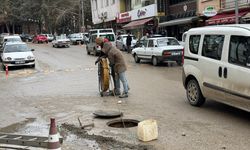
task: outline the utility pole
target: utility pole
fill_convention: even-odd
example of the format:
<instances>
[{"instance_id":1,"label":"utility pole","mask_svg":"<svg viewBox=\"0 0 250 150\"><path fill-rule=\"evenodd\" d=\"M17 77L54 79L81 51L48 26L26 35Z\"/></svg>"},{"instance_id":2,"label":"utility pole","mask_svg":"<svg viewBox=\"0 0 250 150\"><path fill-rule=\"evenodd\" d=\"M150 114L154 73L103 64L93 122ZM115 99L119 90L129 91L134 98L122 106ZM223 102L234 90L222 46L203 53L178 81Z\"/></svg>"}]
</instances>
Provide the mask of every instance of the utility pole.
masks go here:
<instances>
[{"instance_id":1,"label":"utility pole","mask_svg":"<svg viewBox=\"0 0 250 150\"><path fill-rule=\"evenodd\" d=\"M238 4L238 0L235 0L235 19L236 17L235 23L238 24L239 24L239 15Z\"/></svg>"},{"instance_id":2,"label":"utility pole","mask_svg":"<svg viewBox=\"0 0 250 150\"><path fill-rule=\"evenodd\" d=\"M81 20L80 18L81 22L81 29L85 29L85 25L84 16L84 0L80 0L81 14Z\"/></svg>"}]
</instances>

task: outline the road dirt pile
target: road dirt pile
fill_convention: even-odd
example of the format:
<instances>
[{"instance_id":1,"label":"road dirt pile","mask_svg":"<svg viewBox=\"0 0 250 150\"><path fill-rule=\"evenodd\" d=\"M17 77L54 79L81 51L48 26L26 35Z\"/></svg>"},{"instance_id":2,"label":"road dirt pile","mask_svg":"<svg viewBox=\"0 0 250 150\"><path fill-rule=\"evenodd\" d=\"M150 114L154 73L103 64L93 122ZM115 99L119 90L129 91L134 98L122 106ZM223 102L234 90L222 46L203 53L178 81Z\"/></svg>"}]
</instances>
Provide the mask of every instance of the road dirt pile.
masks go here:
<instances>
[{"instance_id":1,"label":"road dirt pile","mask_svg":"<svg viewBox=\"0 0 250 150\"><path fill-rule=\"evenodd\" d=\"M73 134L79 137L80 138L91 140L92 140L96 141L99 145L99 148L103 149L122 150L120 149L129 150L154 150L155 148L151 145L136 145L120 141L118 141L111 137L105 137L98 135L90 135L86 132L88 131L83 130L78 127L77 127L74 125L66 124L62 124L61 127L61 131L70 132L68 133Z\"/></svg>"}]
</instances>

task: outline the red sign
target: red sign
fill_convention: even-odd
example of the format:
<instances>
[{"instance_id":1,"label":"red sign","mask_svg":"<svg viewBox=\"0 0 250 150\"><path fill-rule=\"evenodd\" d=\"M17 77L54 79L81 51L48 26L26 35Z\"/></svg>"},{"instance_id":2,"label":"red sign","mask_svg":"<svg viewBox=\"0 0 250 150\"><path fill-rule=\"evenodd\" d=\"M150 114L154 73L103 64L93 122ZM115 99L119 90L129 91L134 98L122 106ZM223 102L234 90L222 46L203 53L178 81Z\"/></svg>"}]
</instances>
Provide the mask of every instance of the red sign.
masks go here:
<instances>
[{"instance_id":1,"label":"red sign","mask_svg":"<svg viewBox=\"0 0 250 150\"><path fill-rule=\"evenodd\" d=\"M117 23L121 23L130 22L131 20L131 16L129 12L125 12L123 13L119 13L116 21Z\"/></svg>"}]
</instances>

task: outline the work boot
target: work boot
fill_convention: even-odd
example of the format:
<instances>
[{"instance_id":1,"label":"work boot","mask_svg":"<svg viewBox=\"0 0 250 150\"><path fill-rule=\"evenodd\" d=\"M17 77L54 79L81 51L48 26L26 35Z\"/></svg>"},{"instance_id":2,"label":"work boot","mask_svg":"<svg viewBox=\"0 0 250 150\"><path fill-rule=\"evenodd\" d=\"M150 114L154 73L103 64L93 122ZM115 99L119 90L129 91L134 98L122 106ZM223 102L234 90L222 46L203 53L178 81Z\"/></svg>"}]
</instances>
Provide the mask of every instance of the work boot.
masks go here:
<instances>
[{"instance_id":1,"label":"work boot","mask_svg":"<svg viewBox=\"0 0 250 150\"><path fill-rule=\"evenodd\" d=\"M118 97L121 98L127 98L128 96L128 94L127 93L123 93L123 94Z\"/></svg>"},{"instance_id":2,"label":"work boot","mask_svg":"<svg viewBox=\"0 0 250 150\"><path fill-rule=\"evenodd\" d=\"M112 92L114 91L109 91L109 95L113 96L118 96L122 94L118 91ZM116 95L114 95L114 94L115 94Z\"/></svg>"}]
</instances>

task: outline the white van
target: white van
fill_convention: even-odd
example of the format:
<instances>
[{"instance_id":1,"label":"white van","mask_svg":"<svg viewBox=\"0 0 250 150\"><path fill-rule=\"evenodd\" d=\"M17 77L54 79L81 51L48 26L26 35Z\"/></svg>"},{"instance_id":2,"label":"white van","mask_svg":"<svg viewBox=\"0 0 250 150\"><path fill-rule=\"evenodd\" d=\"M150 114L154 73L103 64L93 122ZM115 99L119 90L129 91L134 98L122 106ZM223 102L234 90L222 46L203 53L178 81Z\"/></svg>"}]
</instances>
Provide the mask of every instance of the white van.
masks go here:
<instances>
[{"instance_id":1,"label":"white van","mask_svg":"<svg viewBox=\"0 0 250 150\"><path fill-rule=\"evenodd\" d=\"M205 99L210 99L224 103L250 112L250 24L240 24L236 25L228 25L204 27L191 29L187 32L184 54L183 77L183 83L186 90L187 98L191 105L200 106L205 102Z\"/></svg>"},{"instance_id":2,"label":"white van","mask_svg":"<svg viewBox=\"0 0 250 150\"><path fill-rule=\"evenodd\" d=\"M112 32L107 32L105 33L97 33L90 35L89 41L87 45L86 44L86 49L88 56L91 52L92 53L96 56L101 52L101 47L97 45L96 44L95 42L96 38L100 37L107 38L112 45L115 46L116 42L115 38L116 40L116 38L114 33Z\"/></svg>"},{"instance_id":3,"label":"white van","mask_svg":"<svg viewBox=\"0 0 250 150\"><path fill-rule=\"evenodd\" d=\"M89 30L89 35L95 34L104 33L110 32L114 33L113 29L111 28L108 28L104 29L93 29Z\"/></svg>"}]
</instances>

